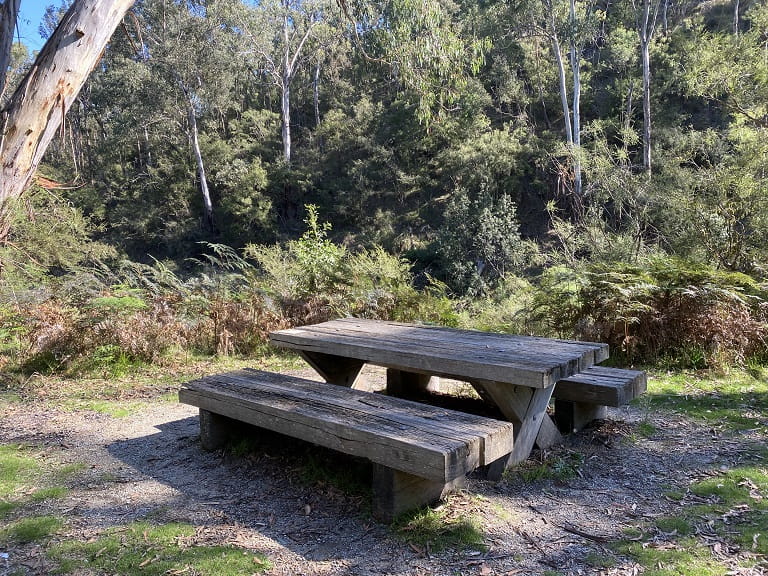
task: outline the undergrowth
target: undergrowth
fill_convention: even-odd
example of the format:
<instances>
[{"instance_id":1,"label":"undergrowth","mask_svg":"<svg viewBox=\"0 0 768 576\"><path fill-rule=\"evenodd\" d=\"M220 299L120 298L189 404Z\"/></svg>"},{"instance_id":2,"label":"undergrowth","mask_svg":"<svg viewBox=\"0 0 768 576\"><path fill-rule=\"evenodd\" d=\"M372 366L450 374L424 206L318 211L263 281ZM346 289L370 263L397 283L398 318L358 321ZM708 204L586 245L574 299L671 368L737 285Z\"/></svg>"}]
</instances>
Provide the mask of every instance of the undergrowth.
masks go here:
<instances>
[{"instance_id":1,"label":"undergrowth","mask_svg":"<svg viewBox=\"0 0 768 576\"><path fill-rule=\"evenodd\" d=\"M247 245L242 253L218 244L202 244L203 255L189 263L194 269L183 271L156 260L152 265L124 262L80 267L33 288L0 284L0 368L26 374L100 375L115 378L140 371L144 365L172 365L195 356L252 357L264 354L270 331L347 316L410 322L421 322L499 332L553 336L608 342L614 364L658 364L672 369L764 364L768 356L768 289L755 278L661 255L636 264L610 263L548 268L536 277L520 278L507 274L495 290L471 299L450 297L446 286L423 274L417 284L409 262L378 247L350 249L328 240L329 225L320 223L316 209L308 205L305 234L282 245Z\"/></svg>"}]
</instances>

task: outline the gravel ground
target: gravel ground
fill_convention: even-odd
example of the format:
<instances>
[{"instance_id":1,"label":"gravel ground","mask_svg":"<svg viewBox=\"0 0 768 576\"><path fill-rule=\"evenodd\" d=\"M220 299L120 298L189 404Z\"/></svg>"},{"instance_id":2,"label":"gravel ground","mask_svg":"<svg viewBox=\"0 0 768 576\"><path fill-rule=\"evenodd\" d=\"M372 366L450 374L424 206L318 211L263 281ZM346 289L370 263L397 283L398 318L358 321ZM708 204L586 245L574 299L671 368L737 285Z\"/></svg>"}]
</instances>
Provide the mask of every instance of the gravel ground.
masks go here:
<instances>
[{"instance_id":1,"label":"gravel ground","mask_svg":"<svg viewBox=\"0 0 768 576\"><path fill-rule=\"evenodd\" d=\"M370 517L364 495L341 491L324 482L302 480L300 458L290 444L269 442L241 457L226 451L202 452L199 442L196 408L157 401L129 417L117 418L88 411L62 411L41 403L7 404L0 422L0 443L25 442L44 447L57 462L85 462L86 470L76 476L67 498L41 503L66 519L65 529L57 538L88 541L106 528L148 518L155 522L180 521L196 525L196 543L232 544L266 555L274 567L267 573L275 575L534 575L556 570L563 574L635 575L641 571L629 558L616 557L605 544L623 537L627 528L637 527L680 506L663 495L673 488L684 490L691 482L737 464L750 439L723 437L672 414L645 415L639 408L617 409L595 427L569 437L565 444L548 453L534 452L533 460L568 461L574 454L584 456L577 474L567 480L524 481L514 472L498 484L471 477L466 491L452 496L442 505L449 516L469 515L478 518L486 536L487 552L449 550L436 553L419 547ZM51 568L41 547L30 545L11 549L2 574L48 574ZM739 551L718 548L724 562L733 566L733 573L754 574L739 567ZM650 422L657 429L649 438L637 434L639 421ZM601 558L612 558L609 568L599 568Z\"/></svg>"}]
</instances>

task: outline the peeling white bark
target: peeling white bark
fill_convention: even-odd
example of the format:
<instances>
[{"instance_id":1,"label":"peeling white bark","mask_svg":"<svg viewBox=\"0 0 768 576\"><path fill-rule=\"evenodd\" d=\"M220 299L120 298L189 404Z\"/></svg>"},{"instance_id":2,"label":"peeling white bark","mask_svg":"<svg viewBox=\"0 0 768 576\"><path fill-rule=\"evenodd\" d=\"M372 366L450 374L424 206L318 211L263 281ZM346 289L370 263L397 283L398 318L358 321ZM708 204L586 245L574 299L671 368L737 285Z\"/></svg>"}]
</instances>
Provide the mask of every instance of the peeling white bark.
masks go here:
<instances>
[{"instance_id":1,"label":"peeling white bark","mask_svg":"<svg viewBox=\"0 0 768 576\"><path fill-rule=\"evenodd\" d=\"M6 238L9 231L8 217L10 202L21 195L31 179L48 146L64 121L67 112L90 73L100 58L105 46L134 0L76 0L41 51L0 116L0 243Z\"/></svg>"}]
</instances>

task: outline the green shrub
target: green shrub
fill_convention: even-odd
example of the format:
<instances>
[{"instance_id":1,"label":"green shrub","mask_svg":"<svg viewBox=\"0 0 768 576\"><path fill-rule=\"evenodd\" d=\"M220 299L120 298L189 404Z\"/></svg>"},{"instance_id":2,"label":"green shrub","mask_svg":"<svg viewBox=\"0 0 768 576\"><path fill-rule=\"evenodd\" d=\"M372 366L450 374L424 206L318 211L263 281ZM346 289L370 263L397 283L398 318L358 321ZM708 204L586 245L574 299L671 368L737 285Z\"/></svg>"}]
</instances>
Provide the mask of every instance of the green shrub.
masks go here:
<instances>
[{"instance_id":1,"label":"green shrub","mask_svg":"<svg viewBox=\"0 0 768 576\"><path fill-rule=\"evenodd\" d=\"M444 285L430 278L426 287L421 290L415 289L410 263L403 259L389 254L378 246L353 252L331 242L327 237L330 225L318 223L316 208L310 204L306 220L307 230L299 240L289 242L284 246L247 246L244 253L257 262L260 273L254 277L249 275L253 291L265 294L276 302L288 324L298 325L318 322L342 316L354 316L405 321L419 320L445 324L456 324L456 316Z\"/></svg>"},{"instance_id":2,"label":"green shrub","mask_svg":"<svg viewBox=\"0 0 768 576\"><path fill-rule=\"evenodd\" d=\"M535 316L549 323L556 332L585 339L609 342L613 355L622 354L632 361L655 361L663 356L676 358L689 367L693 362L699 367L744 362L747 358L766 355L766 339L768 335L766 290L748 275L717 270L706 265L667 257L656 257L641 265L618 263L592 265L582 270L553 268L542 275L535 300Z\"/></svg>"}]
</instances>

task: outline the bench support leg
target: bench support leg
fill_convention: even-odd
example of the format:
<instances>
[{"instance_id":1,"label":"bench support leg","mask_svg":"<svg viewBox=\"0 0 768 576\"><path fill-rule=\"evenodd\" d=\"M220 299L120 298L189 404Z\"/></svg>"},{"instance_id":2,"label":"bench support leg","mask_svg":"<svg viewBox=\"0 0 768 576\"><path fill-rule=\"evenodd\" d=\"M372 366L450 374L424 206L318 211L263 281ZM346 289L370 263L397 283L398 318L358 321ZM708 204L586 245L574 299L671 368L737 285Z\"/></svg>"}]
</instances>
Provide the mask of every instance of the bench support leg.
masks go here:
<instances>
[{"instance_id":1,"label":"bench support leg","mask_svg":"<svg viewBox=\"0 0 768 576\"><path fill-rule=\"evenodd\" d=\"M448 483L444 483L419 477L374 463L373 468L373 514L376 519L383 522L390 523L399 515L404 512L428 505L439 500L447 494L465 486L467 479L463 476Z\"/></svg>"},{"instance_id":2,"label":"bench support leg","mask_svg":"<svg viewBox=\"0 0 768 576\"><path fill-rule=\"evenodd\" d=\"M557 425L561 432L566 433L576 432L582 429L594 420L607 418L607 406L576 402L555 399L555 417Z\"/></svg>"},{"instance_id":3,"label":"bench support leg","mask_svg":"<svg viewBox=\"0 0 768 576\"><path fill-rule=\"evenodd\" d=\"M472 382L482 397L491 399L498 407L507 419L514 424L514 446L507 465L513 465L525 461L529 456L535 443L544 448L561 441L561 436L546 412L554 387L542 388L532 388L520 386L511 387L488 381Z\"/></svg>"},{"instance_id":4,"label":"bench support leg","mask_svg":"<svg viewBox=\"0 0 768 576\"><path fill-rule=\"evenodd\" d=\"M354 388L358 377L364 363L363 361L316 352L301 351L298 353L329 383Z\"/></svg>"},{"instance_id":5,"label":"bench support leg","mask_svg":"<svg viewBox=\"0 0 768 576\"><path fill-rule=\"evenodd\" d=\"M386 371L386 388L389 395L395 396L403 398L416 397L431 392L439 392L439 378L423 374L403 371L396 369L388 368Z\"/></svg>"},{"instance_id":6,"label":"bench support leg","mask_svg":"<svg viewBox=\"0 0 768 576\"><path fill-rule=\"evenodd\" d=\"M223 447L227 441L231 433L233 422L230 418L217 414L201 408L199 411L200 415L200 434L202 447L206 450L212 451Z\"/></svg>"}]
</instances>

